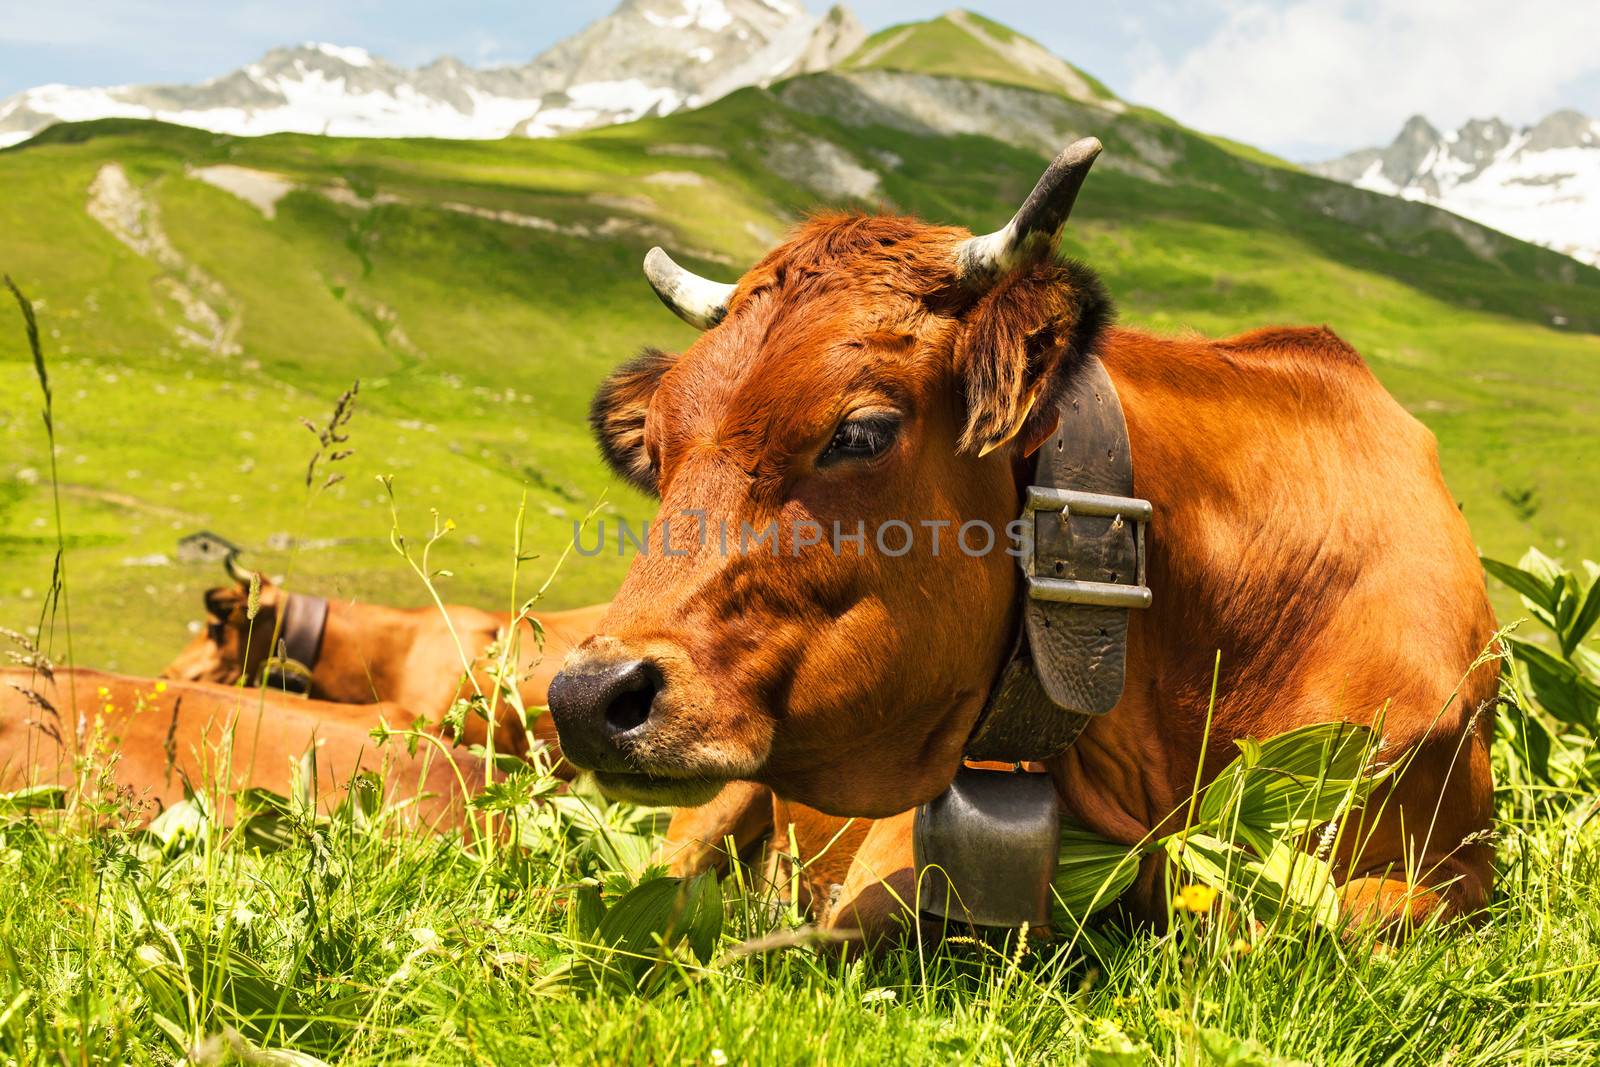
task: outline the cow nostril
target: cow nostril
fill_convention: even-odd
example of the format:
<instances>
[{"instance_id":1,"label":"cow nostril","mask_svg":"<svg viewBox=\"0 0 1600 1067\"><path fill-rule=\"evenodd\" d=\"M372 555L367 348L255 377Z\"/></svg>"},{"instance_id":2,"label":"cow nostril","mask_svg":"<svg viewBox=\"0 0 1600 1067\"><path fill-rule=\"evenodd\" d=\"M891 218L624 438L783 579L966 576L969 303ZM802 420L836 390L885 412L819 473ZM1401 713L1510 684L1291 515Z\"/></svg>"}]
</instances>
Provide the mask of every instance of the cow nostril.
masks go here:
<instances>
[{"instance_id":1,"label":"cow nostril","mask_svg":"<svg viewBox=\"0 0 1600 1067\"><path fill-rule=\"evenodd\" d=\"M649 690L637 690L620 694L613 700L606 710L605 716L607 724L614 732L623 733L628 732L642 725L647 721L654 696L653 688Z\"/></svg>"},{"instance_id":2,"label":"cow nostril","mask_svg":"<svg viewBox=\"0 0 1600 1067\"><path fill-rule=\"evenodd\" d=\"M655 697L661 686L661 678L656 668L645 662L636 662L623 676L605 708L604 715L605 721L612 734L622 734L632 731L645 724L649 718Z\"/></svg>"}]
</instances>

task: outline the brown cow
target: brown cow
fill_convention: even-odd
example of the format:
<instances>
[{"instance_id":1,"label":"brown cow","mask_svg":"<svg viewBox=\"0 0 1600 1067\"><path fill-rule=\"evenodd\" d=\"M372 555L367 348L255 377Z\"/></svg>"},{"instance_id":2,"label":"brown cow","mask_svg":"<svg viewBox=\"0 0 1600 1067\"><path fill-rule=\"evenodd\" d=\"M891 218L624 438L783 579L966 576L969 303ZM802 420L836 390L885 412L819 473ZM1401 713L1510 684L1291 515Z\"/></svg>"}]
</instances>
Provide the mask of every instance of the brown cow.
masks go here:
<instances>
[{"instance_id":1,"label":"brown cow","mask_svg":"<svg viewBox=\"0 0 1600 1067\"><path fill-rule=\"evenodd\" d=\"M397 703L435 723L442 723L456 700L472 694L473 686L464 680L463 655L472 663L477 684L486 695L494 691L486 670L492 668L513 616L459 605L410 609L329 599L316 662L310 665L309 695L315 699L346 704ZM249 576L245 571L232 584L205 592L206 626L161 673L165 678L233 684L243 677L254 683L263 676L276 627L301 598L262 578L259 591L259 609L253 620L248 612ZM565 654L598 629L606 604L539 615L545 638L542 651L529 623L520 636L517 665L520 695L529 709L544 706L548 685ZM527 754L530 744L513 712L500 702L495 750ZM479 715L467 715L462 739L474 745L486 742L487 724ZM553 746L557 737L546 715L534 720L534 739Z\"/></svg>"},{"instance_id":2,"label":"brown cow","mask_svg":"<svg viewBox=\"0 0 1600 1067\"><path fill-rule=\"evenodd\" d=\"M471 692L463 680L462 650L476 666L479 685L488 693L492 684L484 672L512 617L459 605L446 605L444 615L436 608L407 609L330 599L318 653L311 667L309 695L316 700L356 705L385 701L407 708L407 721L419 715L435 725L442 723L454 700ZM293 594L261 578L258 612L253 620L248 615L249 573L242 572L233 585L214 588L205 593L206 625L161 674L165 678L233 685L241 678L261 679L279 612L294 611ZM675 873L686 874L726 865L725 842L730 836L741 853L764 838L772 823L771 797L764 788L737 782L709 803L675 812L659 854ZM548 684L566 653L598 629L606 604L539 615L545 642L542 656L530 627L521 637L519 695L530 710L546 705ZM495 750L526 755L529 743L510 709L501 704ZM533 722L534 739L550 748L557 775L572 778L574 768L562 759L550 715L539 715ZM469 744L483 744L487 731L483 718L469 714L462 737Z\"/></svg>"},{"instance_id":3,"label":"brown cow","mask_svg":"<svg viewBox=\"0 0 1600 1067\"><path fill-rule=\"evenodd\" d=\"M549 694L564 751L615 795L657 803L697 803L727 779L755 779L785 798L835 814L883 818L866 832L832 921L881 928L899 909L885 885L908 898L912 860L906 812L948 785L1018 626L1019 567L1006 553L952 551L950 532L975 519L999 531L1018 515L1031 454L1060 424L1056 400L1092 354L1104 362L1125 410L1138 494L1154 503L1147 571L1155 605L1131 618L1124 697L1049 766L1067 814L1105 837L1130 844L1179 824L1196 775L1217 652L1222 662L1205 781L1232 756L1235 741L1322 721L1370 722L1384 706L1385 754L1413 754L1361 854L1338 857L1351 910L1392 918L1468 912L1483 904L1491 886L1489 716L1478 714L1497 686L1494 666L1472 667L1496 631L1470 534L1440 475L1434 438L1385 391L1354 351L1326 329L1269 328L1222 341L1159 337L1110 325L1111 305L1090 269L1055 257L1061 227L1099 143L1079 142L1059 158L1006 229L983 237L906 218L829 214L807 221L732 287L694 277L654 250L645 267L661 299L706 332L681 356L650 351L615 372L597 395L592 420L607 460L662 507L598 635L571 655ZM880 530L899 520L920 531L907 554L814 541L810 529ZM1138 915L1163 915L1165 891L1153 860L1127 902ZM778 521L777 550L724 551L715 530L764 530ZM927 531L946 531L942 552Z\"/></svg>"},{"instance_id":4,"label":"brown cow","mask_svg":"<svg viewBox=\"0 0 1600 1067\"><path fill-rule=\"evenodd\" d=\"M406 730L415 716L409 710L390 704L349 705L303 700L264 690L247 690L211 684L142 679L87 670L58 670L52 680L28 669L0 669L0 791L42 784L86 789L104 799L121 799L129 821L142 821L184 798L186 784L197 791L217 791L224 799L250 786L289 796L301 758L315 747L316 795L324 811L341 803L354 774L363 770L381 772L392 804L416 798L419 803L403 807L405 821L431 829L462 830L467 824L462 783L469 791L484 784L484 762L459 749L448 752L424 742L413 756L401 740L379 746L369 734L381 722ZM110 779L101 781L101 769L110 769Z\"/></svg>"}]
</instances>

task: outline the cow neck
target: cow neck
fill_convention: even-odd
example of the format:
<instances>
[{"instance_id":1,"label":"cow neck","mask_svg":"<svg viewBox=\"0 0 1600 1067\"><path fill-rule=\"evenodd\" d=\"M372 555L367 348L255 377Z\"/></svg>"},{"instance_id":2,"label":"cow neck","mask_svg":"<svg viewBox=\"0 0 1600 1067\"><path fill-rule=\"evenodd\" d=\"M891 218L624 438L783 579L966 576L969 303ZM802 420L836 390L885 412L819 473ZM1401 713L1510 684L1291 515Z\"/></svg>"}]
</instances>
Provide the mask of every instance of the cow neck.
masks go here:
<instances>
[{"instance_id":1,"label":"cow neck","mask_svg":"<svg viewBox=\"0 0 1600 1067\"><path fill-rule=\"evenodd\" d=\"M1151 516L1150 502L1133 497L1132 457L1118 393L1099 358L1091 354L1078 369L1060 402L1058 428L1033 456L1031 475L1021 489L1023 537L1012 650L1001 666L964 752L969 761L1042 762L1066 750L1094 718L1111 710L1121 697L1124 681L1129 611L1148 607L1152 598L1145 582L1145 527Z\"/></svg>"},{"instance_id":2,"label":"cow neck","mask_svg":"<svg viewBox=\"0 0 1600 1067\"><path fill-rule=\"evenodd\" d=\"M290 593L284 595L280 610L282 626L272 664L265 678L266 687L303 695L310 694L311 679L321 655L329 608L326 597ZM303 671L285 667L284 660L299 666Z\"/></svg>"}]
</instances>

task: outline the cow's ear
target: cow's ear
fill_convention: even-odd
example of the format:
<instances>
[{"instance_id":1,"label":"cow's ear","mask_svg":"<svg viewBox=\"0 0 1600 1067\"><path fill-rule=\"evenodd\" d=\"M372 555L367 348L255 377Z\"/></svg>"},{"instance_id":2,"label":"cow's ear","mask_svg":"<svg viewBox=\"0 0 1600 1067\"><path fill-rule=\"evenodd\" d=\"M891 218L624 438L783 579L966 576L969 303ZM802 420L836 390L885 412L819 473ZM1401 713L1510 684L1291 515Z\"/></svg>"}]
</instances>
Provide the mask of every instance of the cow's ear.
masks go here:
<instances>
[{"instance_id":1,"label":"cow's ear","mask_svg":"<svg viewBox=\"0 0 1600 1067\"><path fill-rule=\"evenodd\" d=\"M1055 408L1073 372L1097 347L1101 333L1110 324L1115 311L1097 276L1079 263L1052 261L1020 270L998 280L969 310L955 346L955 369L964 394L966 418L958 448L981 456L1011 443L1025 449L1044 440L1057 417Z\"/></svg>"},{"instance_id":2,"label":"cow's ear","mask_svg":"<svg viewBox=\"0 0 1600 1067\"><path fill-rule=\"evenodd\" d=\"M618 475L643 492L652 495L659 494L656 473L645 448L645 420L651 399L662 376L672 366L677 356L647 347L639 355L617 369L602 383L591 404L589 421L603 457L607 463Z\"/></svg>"},{"instance_id":3,"label":"cow's ear","mask_svg":"<svg viewBox=\"0 0 1600 1067\"><path fill-rule=\"evenodd\" d=\"M203 598L207 614L223 623L227 622L236 607L245 604L245 593L236 586L225 586L209 589L204 593Z\"/></svg>"}]
</instances>

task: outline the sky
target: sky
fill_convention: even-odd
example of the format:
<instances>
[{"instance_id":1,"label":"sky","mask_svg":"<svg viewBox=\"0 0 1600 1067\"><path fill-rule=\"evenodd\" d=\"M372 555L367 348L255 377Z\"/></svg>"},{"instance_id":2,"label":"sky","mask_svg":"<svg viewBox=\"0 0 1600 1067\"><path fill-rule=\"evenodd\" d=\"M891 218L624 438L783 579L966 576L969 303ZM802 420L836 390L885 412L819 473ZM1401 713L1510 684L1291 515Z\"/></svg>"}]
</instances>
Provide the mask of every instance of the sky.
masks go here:
<instances>
[{"instance_id":1,"label":"sky","mask_svg":"<svg viewBox=\"0 0 1600 1067\"><path fill-rule=\"evenodd\" d=\"M1294 159L1317 159L1391 139L1407 117L1420 112L1442 129L1472 118L1495 116L1524 125L1561 106L1600 116L1600 0L1123 0L964 0L970 7L1026 33L1101 79L1123 98L1158 108L1189 125L1251 143ZM447 53L477 65L522 62L614 8L616 0L265 0L0 0L0 98L47 81L86 85L199 81L241 67L275 45L314 41L360 46L403 65L419 65ZM849 5L869 30L938 14L953 0L850 0ZM824 0L806 0L819 13Z\"/></svg>"}]
</instances>

